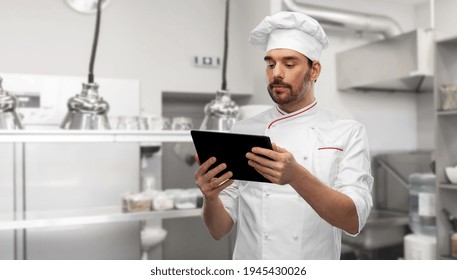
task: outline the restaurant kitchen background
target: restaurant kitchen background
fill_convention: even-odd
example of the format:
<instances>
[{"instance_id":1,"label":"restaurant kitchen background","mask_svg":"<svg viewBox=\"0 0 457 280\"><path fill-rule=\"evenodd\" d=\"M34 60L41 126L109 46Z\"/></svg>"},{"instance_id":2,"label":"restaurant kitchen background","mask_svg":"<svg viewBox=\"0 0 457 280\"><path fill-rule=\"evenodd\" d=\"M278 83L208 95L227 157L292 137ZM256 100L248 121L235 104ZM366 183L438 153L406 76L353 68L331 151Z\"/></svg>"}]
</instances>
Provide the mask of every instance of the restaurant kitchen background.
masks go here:
<instances>
[{"instance_id":1,"label":"restaurant kitchen background","mask_svg":"<svg viewBox=\"0 0 457 280\"><path fill-rule=\"evenodd\" d=\"M322 72L316 84L316 96L320 105L344 117L353 118L365 125L368 133L375 185L373 191L375 205L366 227L358 237L343 237L342 259L452 259L457 253L452 251L457 211L457 189L451 167L457 164L456 104L457 60L456 1L448 0L244 0L231 0L229 7L229 25L225 26L226 0L104 0L100 20L98 42L93 70L98 88L83 89L93 56L94 30L96 12L91 5L86 11L82 0L1 0L0 5L0 73L3 97L16 96L15 112L18 120L6 109L1 113L0 150L0 259L231 259L235 233L220 241L213 241L200 218L201 195L195 187L193 175L198 166L192 161L193 149L188 129L200 127L205 117L205 106L216 99L225 73L227 87L224 96L239 106L242 119L273 105L266 90L263 53L247 43L249 33L263 17L279 10L303 11L320 20L329 37L330 47L321 54ZM106 114L97 116L98 129L85 129L81 122L70 129L68 101L81 93L97 98L97 104ZM226 69L224 73L224 47L228 45Z\"/></svg>"}]
</instances>

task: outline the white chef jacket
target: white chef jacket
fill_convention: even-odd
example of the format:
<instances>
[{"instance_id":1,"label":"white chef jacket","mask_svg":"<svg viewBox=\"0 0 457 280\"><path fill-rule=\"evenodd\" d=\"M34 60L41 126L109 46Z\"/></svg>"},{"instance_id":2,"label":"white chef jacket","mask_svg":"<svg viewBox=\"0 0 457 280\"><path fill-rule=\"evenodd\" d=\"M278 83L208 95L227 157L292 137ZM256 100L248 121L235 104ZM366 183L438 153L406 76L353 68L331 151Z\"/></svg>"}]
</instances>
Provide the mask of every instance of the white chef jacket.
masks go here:
<instances>
[{"instance_id":1,"label":"white chef jacket","mask_svg":"<svg viewBox=\"0 0 457 280\"><path fill-rule=\"evenodd\" d=\"M295 160L328 186L350 197L356 206L359 224L359 231L363 228L372 207L371 191L373 182L370 169L370 160L366 134L364 126L354 120L343 120L318 107L315 101L308 106L293 113L286 113L275 107L248 119L238 122L232 128L232 132L265 135L269 136L274 143L294 154ZM326 222L310 206L290 185L241 181L237 181L219 194L226 210L237 225L237 235L233 259L340 259L341 241L342 230Z\"/></svg>"}]
</instances>

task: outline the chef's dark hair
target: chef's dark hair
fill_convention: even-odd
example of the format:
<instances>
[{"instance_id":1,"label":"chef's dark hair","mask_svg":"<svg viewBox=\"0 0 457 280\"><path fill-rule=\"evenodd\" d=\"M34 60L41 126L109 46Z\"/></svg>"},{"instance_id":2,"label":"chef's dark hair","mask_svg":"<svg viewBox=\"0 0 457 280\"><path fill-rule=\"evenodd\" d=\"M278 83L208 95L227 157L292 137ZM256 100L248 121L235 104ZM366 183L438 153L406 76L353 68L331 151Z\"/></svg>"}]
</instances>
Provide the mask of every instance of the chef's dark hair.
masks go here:
<instances>
[{"instance_id":1,"label":"chef's dark hair","mask_svg":"<svg viewBox=\"0 0 457 280\"><path fill-rule=\"evenodd\" d=\"M310 68L311 68L313 64L313 61L311 59L307 58L308 62L309 69Z\"/></svg>"},{"instance_id":2,"label":"chef's dark hair","mask_svg":"<svg viewBox=\"0 0 457 280\"><path fill-rule=\"evenodd\" d=\"M313 64L313 61L311 59L307 58L309 68L311 69ZM316 80L313 81L316 82L317 82L317 78Z\"/></svg>"}]
</instances>

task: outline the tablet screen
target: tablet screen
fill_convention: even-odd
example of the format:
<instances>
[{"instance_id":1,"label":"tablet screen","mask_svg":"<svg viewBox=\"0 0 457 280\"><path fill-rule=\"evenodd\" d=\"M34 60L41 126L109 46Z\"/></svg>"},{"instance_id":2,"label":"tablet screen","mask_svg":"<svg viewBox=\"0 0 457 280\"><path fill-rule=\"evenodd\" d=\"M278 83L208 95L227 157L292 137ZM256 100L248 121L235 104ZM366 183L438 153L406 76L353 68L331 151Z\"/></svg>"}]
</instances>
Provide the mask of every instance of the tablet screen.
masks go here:
<instances>
[{"instance_id":1,"label":"tablet screen","mask_svg":"<svg viewBox=\"0 0 457 280\"><path fill-rule=\"evenodd\" d=\"M248 165L248 160L246 157L246 153L251 151L252 147L259 147L272 149L270 138L267 136L261 135L243 134L223 132L198 130L192 130L191 134L196 151L199 157L200 162L203 163L212 156L216 157L217 161L213 166L216 166L221 163L226 163L227 167L221 174L231 170L233 174L233 179L240 180L263 182L271 182L260 174L252 167Z\"/></svg>"}]
</instances>

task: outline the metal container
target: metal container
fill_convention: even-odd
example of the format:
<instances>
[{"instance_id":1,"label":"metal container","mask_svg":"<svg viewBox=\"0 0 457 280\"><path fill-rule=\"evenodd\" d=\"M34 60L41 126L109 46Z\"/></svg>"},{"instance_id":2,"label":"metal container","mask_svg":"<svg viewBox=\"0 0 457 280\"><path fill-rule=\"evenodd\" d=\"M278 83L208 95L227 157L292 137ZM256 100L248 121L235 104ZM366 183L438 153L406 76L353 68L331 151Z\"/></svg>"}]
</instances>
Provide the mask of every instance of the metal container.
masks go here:
<instances>
[{"instance_id":1,"label":"metal container","mask_svg":"<svg viewBox=\"0 0 457 280\"><path fill-rule=\"evenodd\" d=\"M355 237L350 236L343 233L342 240L343 243L352 247L355 249L372 250L400 244L403 242L403 238L406 232L409 219L407 213L377 209L373 209L370 214L363 230Z\"/></svg>"},{"instance_id":2,"label":"metal container","mask_svg":"<svg viewBox=\"0 0 457 280\"><path fill-rule=\"evenodd\" d=\"M83 88L81 94L77 94L76 96L69 99L68 106L69 111L63 121L60 127L65 129L80 130L105 130L110 129L110 126L107 114L109 110L109 104L98 95L98 84L94 83L87 84L83 83Z\"/></svg>"},{"instance_id":3,"label":"metal container","mask_svg":"<svg viewBox=\"0 0 457 280\"><path fill-rule=\"evenodd\" d=\"M8 92L3 90L2 83L2 79L0 76L0 129L23 129L21 122L16 112L17 102L16 97Z\"/></svg>"},{"instance_id":4,"label":"metal container","mask_svg":"<svg viewBox=\"0 0 457 280\"><path fill-rule=\"evenodd\" d=\"M442 110L456 110L457 108L457 84L453 83L449 84L441 85L439 89L441 94L442 106L441 104Z\"/></svg>"}]
</instances>

